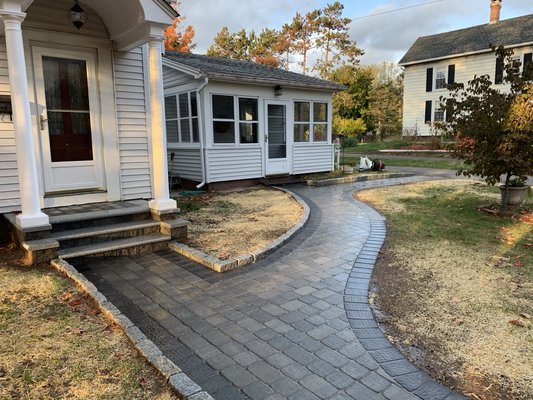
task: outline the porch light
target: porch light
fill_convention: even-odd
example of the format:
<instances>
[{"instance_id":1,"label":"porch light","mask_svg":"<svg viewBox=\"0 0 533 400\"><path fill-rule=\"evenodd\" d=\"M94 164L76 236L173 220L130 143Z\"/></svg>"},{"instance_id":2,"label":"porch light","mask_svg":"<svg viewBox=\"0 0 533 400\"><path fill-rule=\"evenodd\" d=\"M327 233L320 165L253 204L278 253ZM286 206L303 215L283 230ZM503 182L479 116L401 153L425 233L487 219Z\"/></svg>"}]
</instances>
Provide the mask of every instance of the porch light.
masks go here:
<instances>
[{"instance_id":1,"label":"porch light","mask_svg":"<svg viewBox=\"0 0 533 400\"><path fill-rule=\"evenodd\" d=\"M276 96L282 96L283 92L282 86L278 85L277 86L276 85L274 89L275 95Z\"/></svg>"},{"instance_id":2,"label":"porch light","mask_svg":"<svg viewBox=\"0 0 533 400\"><path fill-rule=\"evenodd\" d=\"M85 24L87 20L87 16L86 12L82 9L78 2L78 0L76 0L76 1L75 5L71 8L68 14L69 20L78 30Z\"/></svg>"}]
</instances>

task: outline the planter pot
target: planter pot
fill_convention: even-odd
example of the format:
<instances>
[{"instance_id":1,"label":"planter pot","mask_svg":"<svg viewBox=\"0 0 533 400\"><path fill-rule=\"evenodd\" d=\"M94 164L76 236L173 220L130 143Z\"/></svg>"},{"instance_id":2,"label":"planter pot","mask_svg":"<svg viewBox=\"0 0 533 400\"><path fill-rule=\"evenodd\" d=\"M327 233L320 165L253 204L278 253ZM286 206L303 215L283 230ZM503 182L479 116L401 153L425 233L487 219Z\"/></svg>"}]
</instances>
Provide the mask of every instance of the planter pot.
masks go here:
<instances>
[{"instance_id":1,"label":"planter pot","mask_svg":"<svg viewBox=\"0 0 533 400\"><path fill-rule=\"evenodd\" d=\"M350 174L353 173L353 166L347 165L343 165L342 168L344 173Z\"/></svg>"},{"instance_id":2,"label":"planter pot","mask_svg":"<svg viewBox=\"0 0 533 400\"><path fill-rule=\"evenodd\" d=\"M522 204L525 200L528 186L523 186L521 187L508 187L508 198L507 205L517 205ZM505 185L500 185L500 189L502 202L504 201L505 189Z\"/></svg>"}]
</instances>

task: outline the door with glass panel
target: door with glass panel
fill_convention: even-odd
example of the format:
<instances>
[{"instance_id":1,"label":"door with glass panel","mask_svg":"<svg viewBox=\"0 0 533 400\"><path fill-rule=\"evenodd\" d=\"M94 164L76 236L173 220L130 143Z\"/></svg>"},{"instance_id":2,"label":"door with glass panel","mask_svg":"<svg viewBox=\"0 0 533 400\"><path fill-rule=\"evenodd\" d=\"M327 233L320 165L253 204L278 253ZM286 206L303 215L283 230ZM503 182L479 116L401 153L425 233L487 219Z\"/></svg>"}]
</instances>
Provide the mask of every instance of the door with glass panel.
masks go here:
<instances>
[{"instance_id":1,"label":"door with glass panel","mask_svg":"<svg viewBox=\"0 0 533 400\"><path fill-rule=\"evenodd\" d=\"M34 47L33 53L36 88L38 128L40 134L45 194L72 192L101 191L105 189L101 143L100 124L99 97L96 79L96 55L92 53Z\"/></svg>"},{"instance_id":2,"label":"door with glass panel","mask_svg":"<svg viewBox=\"0 0 533 400\"><path fill-rule=\"evenodd\" d=\"M266 147L266 175L284 174L289 172L287 138L287 113L288 103L274 102L266 102L266 133L265 137Z\"/></svg>"}]
</instances>

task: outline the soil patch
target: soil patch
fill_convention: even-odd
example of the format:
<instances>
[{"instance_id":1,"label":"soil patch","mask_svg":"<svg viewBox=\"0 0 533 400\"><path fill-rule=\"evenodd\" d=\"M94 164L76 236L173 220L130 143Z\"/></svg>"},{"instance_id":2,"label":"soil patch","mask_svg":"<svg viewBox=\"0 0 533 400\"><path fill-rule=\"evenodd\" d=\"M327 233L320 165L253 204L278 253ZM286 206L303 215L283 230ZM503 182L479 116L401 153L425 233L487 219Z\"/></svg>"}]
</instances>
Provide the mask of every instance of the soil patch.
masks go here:
<instances>
[{"instance_id":1,"label":"soil patch","mask_svg":"<svg viewBox=\"0 0 533 400\"><path fill-rule=\"evenodd\" d=\"M168 388L164 379L138 355L120 329L113 325L102 316L94 303L76 289L72 282L44 266L29 269L21 266L16 260L19 255L9 248L0 248L0 399L147 399L166 400L179 398Z\"/></svg>"},{"instance_id":2,"label":"soil patch","mask_svg":"<svg viewBox=\"0 0 533 400\"><path fill-rule=\"evenodd\" d=\"M303 208L293 197L284 191L268 188L260 188L224 194L215 194L177 199L179 205L185 212L183 217L191 222L187 239L184 243L205 252L222 260L250 253L267 245L285 233L298 223L303 213Z\"/></svg>"},{"instance_id":3,"label":"soil patch","mask_svg":"<svg viewBox=\"0 0 533 400\"><path fill-rule=\"evenodd\" d=\"M387 216L388 240L374 272L372 297L377 308L377 314L389 337L416 364L436 378L458 388L474 399L533 399L533 324L531 313L533 306L533 227L530 210L518 210L513 218L488 215L476 209L478 205L498 202L498 190L476 182L455 180L415 184L358 192L357 198L369 202Z\"/></svg>"}]
</instances>

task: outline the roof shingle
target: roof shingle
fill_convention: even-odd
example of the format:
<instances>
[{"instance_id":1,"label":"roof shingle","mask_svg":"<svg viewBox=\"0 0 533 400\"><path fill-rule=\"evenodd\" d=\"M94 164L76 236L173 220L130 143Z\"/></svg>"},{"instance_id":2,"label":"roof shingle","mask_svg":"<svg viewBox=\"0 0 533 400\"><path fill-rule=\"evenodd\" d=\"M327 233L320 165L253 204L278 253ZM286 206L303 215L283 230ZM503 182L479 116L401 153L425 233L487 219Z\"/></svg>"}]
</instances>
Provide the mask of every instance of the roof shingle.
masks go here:
<instances>
[{"instance_id":1,"label":"roof shingle","mask_svg":"<svg viewBox=\"0 0 533 400\"><path fill-rule=\"evenodd\" d=\"M509 46L533 42L533 14L528 15L505 20L496 23L480 25L472 27L418 38L400 61L399 65L439 58L486 50L489 51L492 46Z\"/></svg>"},{"instance_id":2,"label":"roof shingle","mask_svg":"<svg viewBox=\"0 0 533 400\"><path fill-rule=\"evenodd\" d=\"M167 51L164 57L169 60L197 70L210 79L224 81L253 83L263 85L281 85L287 87L305 88L332 91L345 90L344 86L336 83L309 76L304 75L251 62L187 53L169 52Z\"/></svg>"}]
</instances>

